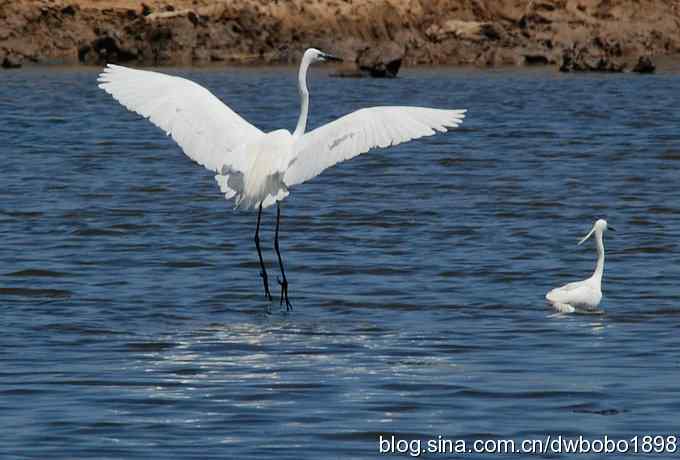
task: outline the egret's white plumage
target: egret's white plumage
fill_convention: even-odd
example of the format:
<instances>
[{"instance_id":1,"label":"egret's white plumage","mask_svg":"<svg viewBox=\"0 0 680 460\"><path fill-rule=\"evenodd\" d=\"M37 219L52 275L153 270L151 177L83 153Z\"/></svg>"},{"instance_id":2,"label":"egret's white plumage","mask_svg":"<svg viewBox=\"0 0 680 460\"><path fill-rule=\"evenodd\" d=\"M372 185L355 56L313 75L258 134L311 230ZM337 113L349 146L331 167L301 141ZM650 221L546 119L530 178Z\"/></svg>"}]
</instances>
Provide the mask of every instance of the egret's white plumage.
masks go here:
<instances>
[{"instance_id":1,"label":"egret's white plumage","mask_svg":"<svg viewBox=\"0 0 680 460\"><path fill-rule=\"evenodd\" d=\"M421 137L433 135L438 131L443 132L448 128L457 126L462 120L465 111L444 110L416 107L392 107L387 106L361 109L342 117L305 134L296 142L295 154L285 173L284 180L290 186L304 182L316 176L326 169L342 161L350 159L375 147L384 148Z\"/></svg>"},{"instance_id":2,"label":"egret's white plumage","mask_svg":"<svg viewBox=\"0 0 680 460\"><path fill-rule=\"evenodd\" d=\"M227 199L234 199L236 205L244 208L259 207L255 239L266 296L271 300L267 275L259 243L259 229L262 209L277 203L277 222L275 237L275 246L281 270L281 304L285 299L287 308L292 308L288 299L287 283L278 244L280 210L278 203L289 194L288 188L313 178L329 167L377 147L386 147L424 136L428 136L458 126L464 118L465 110L446 110L415 107L376 107L361 109L306 133L306 127L309 107L309 92L307 86L307 70L313 62L338 59L315 49L308 49L304 54L298 74L298 88L301 100L301 110L296 128L293 133L283 129L264 133L229 108L202 86L182 78L149 71L137 70L109 64L99 76L99 86L127 108L147 118L173 138L191 159L217 173L215 179Z\"/></svg>"},{"instance_id":3,"label":"egret's white plumage","mask_svg":"<svg viewBox=\"0 0 680 460\"><path fill-rule=\"evenodd\" d=\"M603 234L607 229L612 230L604 219L598 219L591 230L577 245L584 243L594 233L597 247L597 255L598 257L595 270L592 276L585 280L577 282L573 282L552 290L546 294L547 301L558 311L568 313L572 313L578 310L589 311L595 310L600 304L602 297L601 287L604 270L604 263L605 257L603 239Z\"/></svg>"},{"instance_id":4,"label":"egret's white plumage","mask_svg":"<svg viewBox=\"0 0 680 460\"><path fill-rule=\"evenodd\" d=\"M307 181L331 166L377 147L386 147L446 130L458 126L464 118L465 110L446 110L416 107L376 107L360 109L305 134L310 97L305 80L310 63L327 60L330 56L316 49L309 49L304 54L298 75L301 100L301 114L294 134L283 129L265 134L229 108L202 86L188 80L155 72L138 70L109 64L99 76L99 86L130 110L144 116L171 136L191 159L217 173L216 180L227 199L235 198L237 206L244 207L269 206L288 196L288 187Z\"/></svg>"},{"instance_id":5,"label":"egret's white plumage","mask_svg":"<svg viewBox=\"0 0 680 460\"><path fill-rule=\"evenodd\" d=\"M250 167L252 160L240 146L251 143L264 136L263 132L238 115L205 88L187 79L160 73L140 70L109 64L99 76L99 86L112 96L128 109L143 116L170 135L191 159L213 171L219 172L226 162L234 169L244 171Z\"/></svg>"}]
</instances>

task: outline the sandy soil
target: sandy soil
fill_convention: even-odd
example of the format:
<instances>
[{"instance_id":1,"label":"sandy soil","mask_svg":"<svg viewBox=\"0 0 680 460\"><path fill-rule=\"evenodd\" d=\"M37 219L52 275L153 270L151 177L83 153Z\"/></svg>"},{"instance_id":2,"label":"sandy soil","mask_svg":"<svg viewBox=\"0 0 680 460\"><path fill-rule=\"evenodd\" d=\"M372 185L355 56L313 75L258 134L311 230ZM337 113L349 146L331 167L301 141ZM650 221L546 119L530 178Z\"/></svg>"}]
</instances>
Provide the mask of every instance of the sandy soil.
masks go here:
<instances>
[{"instance_id":1,"label":"sandy soil","mask_svg":"<svg viewBox=\"0 0 680 460\"><path fill-rule=\"evenodd\" d=\"M105 62L130 62L140 65L182 65L218 62L258 63L295 62L306 47L317 46L353 60L362 50L396 46L405 53L405 64L469 64L481 66L559 64L566 50L580 50L585 59L603 59L632 62L642 55L672 55L680 52L680 2L664 0L262 0L146 0L0 0L0 62L8 64L26 62L99 64Z\"/></svg>"}]
</instances>

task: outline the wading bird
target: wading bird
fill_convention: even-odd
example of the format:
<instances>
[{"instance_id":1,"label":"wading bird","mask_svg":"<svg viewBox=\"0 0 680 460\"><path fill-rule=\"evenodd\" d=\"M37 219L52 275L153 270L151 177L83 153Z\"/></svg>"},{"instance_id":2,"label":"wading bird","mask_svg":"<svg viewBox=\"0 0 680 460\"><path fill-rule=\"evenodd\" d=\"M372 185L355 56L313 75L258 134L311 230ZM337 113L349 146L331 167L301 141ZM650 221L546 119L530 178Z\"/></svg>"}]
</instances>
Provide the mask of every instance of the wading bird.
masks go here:
<instances>
[{"instance_id":1,"label":"wading bird","mask_svg":"<svg viewBox=\"0 0 680 460\"><path fill-rule=\"evenodd\" d=\"M598 307L602 298L601 286L604 269L604 264L605 256L604 252L603 235L606 230L615 231L604 219L598 219L591 230L577 245L583 244L591 235L595 234L598 258L595 270L592 276L585 280L577 282L570 283L558 288L552 290L546 294L547 301L558 311L568 313L572 313L578 310L587 311L593 311Z\"/></svg>"},{"instance_id":2,"label":"wading bird","mask_svg":"<svg viewBox=\"0 0 680 460\"><path fill-rule=\"evenodd\" d=\"M215 178L226 199L234 199L236 207L258 208L255 239L266 298L272 301L268 279L260 247L259 231L262 209L277 203L277 218L274 244L280 266L281 306L285 300L287 310L292 308L288 295L288 285L279 249L280 202L289 194L289 188L313 178L329 167L377 147L382 148L452 129L462 122L466 110L448 110L401 106L383 106L360 109L306 133L309 102L307 75L309 65L316 62L341 60L311 47L304 53L298 73L298 86L301 102L301 109L297 125L293 133L283 129L266 133L255 127L225 105L205 88L189 80L155 72L138 70L109 64L98 77L99 86L127 108L146 118L170 135L192 160L217 173Z\"/></svg>"}]
</instances>

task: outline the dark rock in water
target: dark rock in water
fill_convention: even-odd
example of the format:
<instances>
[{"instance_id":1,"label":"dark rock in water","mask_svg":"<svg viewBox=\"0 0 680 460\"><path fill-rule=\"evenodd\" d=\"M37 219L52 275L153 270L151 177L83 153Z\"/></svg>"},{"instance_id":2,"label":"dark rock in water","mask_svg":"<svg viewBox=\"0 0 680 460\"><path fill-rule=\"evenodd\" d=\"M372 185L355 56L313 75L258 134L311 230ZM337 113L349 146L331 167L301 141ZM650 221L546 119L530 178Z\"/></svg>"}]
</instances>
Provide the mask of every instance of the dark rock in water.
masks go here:
<instances>
[{"instance_id":1,"label":"dark rock in water","mask_svg":"<svg viewBox=\"0 0 680 460\"><path fill-rule=\"evenodd\" d=\"M390 43L385 45L367 48L358 53L356 61L357 67L362 71L374 78L392 78L396 77L399 71L405 55L404 49L395 43Z\"/></svg>"},{"instance_id":2,"label":"dark rock in water","mask_svg":"<svg viewBox=\"0 0 680 460\"><path fill-rule=\"evenodd\" d=\"M546 55L540 54L524 54L524 63L527 65L546 65L550 63L550 59Z\"/></svg>"},{"instance_id":3,"label":"dark rock in water","mask_svg":"<svg viewBox=\"0 0 680 460\"><path fill-rule=\"evenodd\" d=\"M7 54L2 61L2 67L8 69L20 68L23 64L23 57L19 55L13 54Z\"/></svg>"},{"instance_id":4,"label":"dark rock in water","mask_svg":"<svg viewBox=\"0 0 680 460\"><path fill-rule=\"evenodd\" d=\"M642 73L654 73L656 68L654 64L649 56L641 56L633 69L633 72Z\"/></svg>"},{"instance_id":5,"label":"dark rock in water","mask_svg":"<svg viewBox=\"0 0 680 460\"><path fill-rule=\"evenodd\" d=\"M574 49L566 49L563 51L561 63L559 69L562 72L569 72L575 69L575 53Z\"/></svg>"},{"instance_id":6,"label":"dark rock in water","mask_svg":"<svg viewBox=\"0 0 680 460\"><path fill-rule=\"evenodd\" d=\"M609 49L590 47L586 46L580 47L574 46L563 51L562 58L559 70L563 72L622 72L626 69L626 64L618 61L611 55Z\"/></svg>"},{"instance_id":7,"label":"dark rock in water","mask_svg":"<svg viewBox=\"0 0 680 460\"><path fill-rule=\"evenodd\" d=\"M624 63L617 62L609 58L603 57L597 63L597 65L594 71L605 72L623 72L626 68L626 64Z\"/></svg>"}]
</instances>

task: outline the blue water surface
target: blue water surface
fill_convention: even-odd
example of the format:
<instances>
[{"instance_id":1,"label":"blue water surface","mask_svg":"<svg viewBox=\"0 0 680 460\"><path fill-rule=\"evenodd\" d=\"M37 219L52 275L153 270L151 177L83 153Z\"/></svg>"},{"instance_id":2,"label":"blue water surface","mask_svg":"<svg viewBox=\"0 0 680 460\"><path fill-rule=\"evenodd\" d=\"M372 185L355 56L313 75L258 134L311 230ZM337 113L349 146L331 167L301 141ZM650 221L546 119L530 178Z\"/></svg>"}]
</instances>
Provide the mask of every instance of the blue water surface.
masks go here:
<instances>
[{"instance_id":1,"label":"blue water surface","mask_svg":"<svg viewBox=\"0 0 680 460\"><path fill-rule=\"evenodd\" d=\"M469 109L464 125L452 132L359 156L292 190L282 207L281 243L294 311L288 314L278 306L278 268L272 246L275 210L264 210L262 236L275 302L265 302L253 240L256 213L235 210L220 194L210 172L192 163L163 132L126 110L96 86L97 69L31 68L0 73L0 457L4 459L363 459L378 457L380 434L405 439L529 439L551 435L623 438L646 434L678 434L680 422L680 73L669 69L651 76L559 74L553 70L411 70L394 80L333 79L321 68L311 75L311 128L363 106L396 104ZM163 69L202 83L262 130L295 127L298 111L295 68ZM589 276L595 265L594 243L575 246L597 218L606 218L619 232L607 235L603 315L560 315L547 308L543 295L553 287ZM420 458L463 458L459 456L424 454Z\"/></svg>"}]
</instances>

